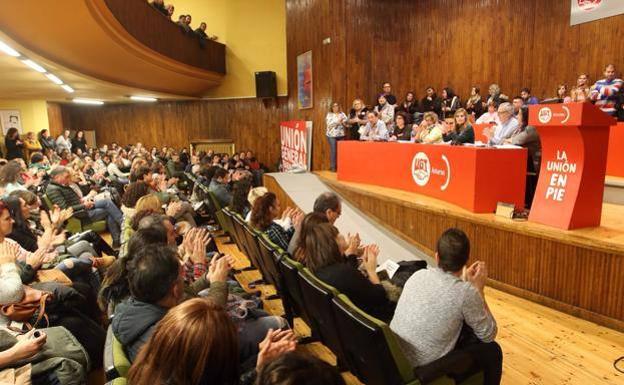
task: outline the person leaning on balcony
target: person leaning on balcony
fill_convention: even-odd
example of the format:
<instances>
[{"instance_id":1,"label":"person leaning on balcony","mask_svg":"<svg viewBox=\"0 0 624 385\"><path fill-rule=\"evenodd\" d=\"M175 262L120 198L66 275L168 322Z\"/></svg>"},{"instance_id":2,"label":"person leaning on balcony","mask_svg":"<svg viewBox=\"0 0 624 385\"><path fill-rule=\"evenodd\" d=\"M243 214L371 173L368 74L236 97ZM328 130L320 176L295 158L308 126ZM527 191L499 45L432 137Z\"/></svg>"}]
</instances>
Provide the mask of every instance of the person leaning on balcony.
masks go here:
<instances>
[{"instance_id":1,"label":"person leaning on balcony","mask_svg":"<svg viewBox=\"0 0 624 385\"><path fill-rule=\"evenodd\" d=\"M168 16L168 13L165 7L164 2L163 0L154 0L149 4L159 12L165 16Z\"/></svg>"},{"instance_id":2,"label":"person leaning on balcony","mask_svg":"<svg viewBox=\"0 0 624 385\"><path fill-rule=\"evenodd\" d=\"M212 36L207 35L205 31L206 31L207 25L205 22L202 22L199 27L194 31L199 37L201 42L203 42L206 40L216 40L219 38L215 35L210 35Z\"/></svg>"}]
</instances>

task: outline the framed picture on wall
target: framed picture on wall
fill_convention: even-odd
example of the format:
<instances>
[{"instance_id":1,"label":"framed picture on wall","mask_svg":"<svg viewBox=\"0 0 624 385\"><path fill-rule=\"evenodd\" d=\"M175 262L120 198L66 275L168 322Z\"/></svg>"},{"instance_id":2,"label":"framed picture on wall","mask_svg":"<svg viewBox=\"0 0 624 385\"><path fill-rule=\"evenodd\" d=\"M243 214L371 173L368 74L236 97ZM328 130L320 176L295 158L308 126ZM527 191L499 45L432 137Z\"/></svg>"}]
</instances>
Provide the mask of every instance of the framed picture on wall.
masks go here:
<instances>
[{"instance_id":1,"label":"framed picture on wall","mask_svg":"<svg viewBox=\"0 0 624 385\"><path fill-rule=\"evenodd\" d=\"M298 101L298 109L308 109L313 107L313 88L312 65L312 51L309 51L297 56L297 67Z\"/></svg>"},{"instance_id":2,"label":"framed picture on wall","mask_svg":"<svg viewBox=\"0 0 624 385\"><path fill-rule=\"evenodd\" d=\"M11 128L15 127L21 135L22 133L22 128L21 115L19 110L0 110L0 122L2 129L3 135L6 135L7 131Z\"/></svg>"}]
</instances>

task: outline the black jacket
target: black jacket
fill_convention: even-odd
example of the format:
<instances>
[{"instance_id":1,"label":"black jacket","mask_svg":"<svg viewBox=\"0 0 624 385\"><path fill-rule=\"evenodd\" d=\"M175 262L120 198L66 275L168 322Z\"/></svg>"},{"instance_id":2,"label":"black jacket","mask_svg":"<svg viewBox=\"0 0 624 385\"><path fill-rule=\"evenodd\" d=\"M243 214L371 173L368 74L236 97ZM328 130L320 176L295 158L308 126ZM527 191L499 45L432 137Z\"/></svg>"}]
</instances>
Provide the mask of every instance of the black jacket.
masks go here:
<instances>
[{"instance_id":1,"label":"black jacket","mask_svg":"<svg viewBox=\"0 0 624 385\"><path fill-rule=\"evenodd\" d=\"M54 204L58 205L62 210L70 207L74 209L74 217L82 219L88 218L88 214L85 207L80 198L70 187L61 185L51 181L47 187L46 194L52 202Z\"/></svg>"},{"instance_id":2,"label":"black jacket","mask_svg":"<svg viewBox=\"0 0 624 385\"><path fill-rule=\"evenodd\" d=\"M17 143L18 139L6 139L5 141L5 145L7 149L7 154L6 159L9 160L21 158L23 158L23 153L22 151L23 145L20 140L20 144Z\"/></svg>"},{"instance_id":3,"label":"black jacket","mask_svg":"<svg viewBox=\"0 0 624 385\"><path fill-rule=\"evenodd\" d=\"M446 134L444 134L443 139L446 142L450 141L455 144L474 143L475 139L474 129L473 129L472 125L468 125L466 129L461 132L453 132Z\"/></svg>"},{"instance_id":4,"label":"black jacket","mask_svg":"<svg viewBox=\"0 0 624 385\"><path fill-rule=\"evenodd\" d=\"M39 139L39 141L42 147L42 151L49 149L55 150L56 147L54 138L50 137L46 138L45 139L42 135Z\"/></svg>"},{"instance_id":5,"label":"black jacket","mask_svg":"<svg viewBox=\"0 0 624 385\"><path fill-rule=\"evenodd\" d=\"M344 262L326 266L316 271L315 274L319 279L334 287L339 291L347 296L357 306L367 313L383 321L388 322L392 319L396 305L389 301L386 295L385 289L379 284L373 284L350 262Z\"/></svg>"},{"instance_id":6,"label":"black jacket","mask_svg":"<svg viewBox=\"0 0 624 385\"><path fill-rule=\"evenodd\" d=\"M79 148L81 150L83 154L86 153L87 148L86 147L86 141L83 137L82 139L73 138L71 141L72 145L71 149L72 153L76 153Z\"/></svg>"},{"instance_id":7,"label":"black jacket","mask_svg":"<svg viewBox=\"0 0 624 385\"><path fill-rule=\"evenodd\" d=\"M421 112L425 113L431 111L435 112L440 117L442 113L441 108L441 102L442 102L440 98L436 96L435 96L430 100L426 97L424 97L421 101Z\"/></svg>"}]
</instances>

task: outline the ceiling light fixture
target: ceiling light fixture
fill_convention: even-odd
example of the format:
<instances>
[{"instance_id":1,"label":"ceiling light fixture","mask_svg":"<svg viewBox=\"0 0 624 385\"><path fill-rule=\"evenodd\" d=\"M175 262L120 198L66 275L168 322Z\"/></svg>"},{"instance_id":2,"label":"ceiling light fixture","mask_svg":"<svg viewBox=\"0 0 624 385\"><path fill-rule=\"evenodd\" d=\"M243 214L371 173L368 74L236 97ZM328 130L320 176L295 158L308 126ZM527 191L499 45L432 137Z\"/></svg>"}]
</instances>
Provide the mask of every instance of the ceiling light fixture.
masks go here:
<instances>
[{"instance_id":1,"label":"ceiling light fixture","mask_svg":"<svg viewBox=\"0 0 624 385\"><path fill-rule=\"evenodd\" d=\"M71 93L75 92L74 91L74 89L68 85L64 84L66 85L61 85L61 89L62 87L66 92Z\"/></svg>"},{"instance_id":2,"label":"ceiling light fixture","mask_svg":"<svg viewBox=\"0 0 624 385\"><path fill-rule=\"evenodd\" d=\"M32 69L36 71L41 73L45 73L46 71L46 69L41 66L33 61L29 59L24 59L26 60L22 60L22 64L23 63Z\"/></svg>"},{"instance_id":3,"label":"ceiling light fixture","mask_svg":"<svg viewBox=\"0 0 624 385\"><path fill-rule=\"evenodd\" d=\"M20 53L5 43L1 41L0 42L0 50L8 55L15 57L17 57L21 56Z\"/></svg>"},{"instance_id":4,"label":"ceiling light fixture","mask_svg":"<svg viewBox=\"0 0 624 385\"><path fill-rule=\"evenodd\" d=\"M130 96L130 99L135 101L146 102L155 102L158 100L157 98L141 96Z\"/></svg>"},{"instance_id":5,"label":"ceiling light fixture","mask_svg":"<svg viewBox=\"0 0 624 385\"><path fill-rule=\"evenodd\" d=\"M74 103L82 104L95 105L102 105L105 103L102 101L93 99L75 98L73 100Z\"/></svg>"},{"instance_id":6,"label":"ceiling light fixture","mask_svg":"<svg viewBox=\"0 0 624 385\"><path fill-rule=\"evenodd\" d=\"M46 73L45 76L54 83L58 85L62 85L63 83L63 81L55 75L51 73Z\"/></svg>"}]
</instances>

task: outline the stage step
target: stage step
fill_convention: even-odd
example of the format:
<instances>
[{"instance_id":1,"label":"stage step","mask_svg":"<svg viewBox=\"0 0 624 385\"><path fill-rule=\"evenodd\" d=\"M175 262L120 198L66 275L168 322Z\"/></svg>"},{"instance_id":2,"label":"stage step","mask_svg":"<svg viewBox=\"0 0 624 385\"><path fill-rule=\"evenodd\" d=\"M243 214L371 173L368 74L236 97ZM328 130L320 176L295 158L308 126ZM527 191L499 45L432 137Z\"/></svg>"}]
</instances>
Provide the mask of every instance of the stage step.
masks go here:
<instances>
[{"instance_id":1,"label":"stage step","mask_svg":"<svg viewBox=\"0 0 624 385\"><path fill-rule=\"evenodd\" d=\"M624 178L608 176L605 179L605 187L603 200L605 203L609 203L621 205L624 205Z\"/></svg>"}]
</instances>

